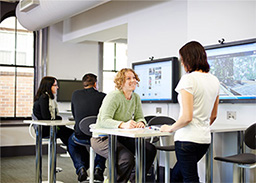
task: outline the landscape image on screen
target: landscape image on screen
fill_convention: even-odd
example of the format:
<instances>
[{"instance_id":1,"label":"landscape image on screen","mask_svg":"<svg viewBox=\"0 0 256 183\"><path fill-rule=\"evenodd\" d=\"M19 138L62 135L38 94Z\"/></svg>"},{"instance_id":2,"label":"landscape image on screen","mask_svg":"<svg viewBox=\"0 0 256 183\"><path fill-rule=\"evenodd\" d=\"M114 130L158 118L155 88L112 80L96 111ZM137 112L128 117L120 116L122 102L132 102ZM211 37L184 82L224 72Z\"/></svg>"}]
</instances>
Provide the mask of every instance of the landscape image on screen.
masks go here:
<instances>
[{"instance_id":1,"label":"landscape image on screen","mask_svg":"<svg viewBox=\"0 0 256 183\"><path fill-rule=\"evenodd\" d=\"M247 44L220 48L206 50L207 54L208 61L210 65L210 71L213 75L217 76L219 80L221 85L220 92L220 99L247 99L251 100L256 99L256 43Z\"/></svg>"}]
</instances>

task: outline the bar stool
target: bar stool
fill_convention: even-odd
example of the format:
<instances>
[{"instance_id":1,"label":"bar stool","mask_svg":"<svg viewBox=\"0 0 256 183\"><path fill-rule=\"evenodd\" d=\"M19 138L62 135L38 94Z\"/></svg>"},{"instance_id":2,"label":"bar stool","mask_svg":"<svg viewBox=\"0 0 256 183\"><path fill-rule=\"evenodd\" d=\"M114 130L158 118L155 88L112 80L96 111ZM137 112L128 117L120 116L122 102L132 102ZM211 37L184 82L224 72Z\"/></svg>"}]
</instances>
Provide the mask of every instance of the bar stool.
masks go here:
<instances>
[{"instance_id":1,"label":"bar stool","mask_svg":"<svg viewBox=\"0 0 256 183\"><path fill-rule=\"evenodd\" d=\"M244 180L239 180L239 168L246 168L251 169L256 168L256 155L253 153L240 153L242 154L231 155L233 156L220 157L216 157L213 159L220 161L226 162L229 163L233 163L233 182L236 183L244 182ZM250 148L255 150L256 148L256 123L253 124L247 128L244 134L244 141L246 145Z\"/></svg>"},{"instance_id":2,"label":"bar stool","mask_svg":"<svg viewBox=\"0 0 256 183\"><path fill-rule=\"evenodd\" d=\"M91 134L90 129L91 128L95 125L97 118L97 116L89 116L84 118L80 121L79 126L80 130L85 134L89 136L92 136L92 132ZM90 144L80 144L79 142L79 145L81 145L85 146L90 149L90 183L93 183L94 181L94 165L95 153L93 149ZM77 143L76 140L75 142Z\"/></svg>"},{"instance_id":3,"label":"bar stool","mask_svg":"<svg viewBox=\"0 0 256 183\"><path fill-rule=\"evenodd\" d=\"M48 142L48 180L46 181L42 181L42 183L47 183L49 182L50 172L50 161L49 163L50 155L50 141L49 137L45 137L42 139ZM37 132L37 126L39 125L36 125L32 123L31 123L29 127L29 133L32 138L36 140L36 138L32 133L32 127L34 130L36 134ZM58 167L56 167L56 173L62 172L62 168ZM38 119L33 113L31 116L33 120L38 120ZM56 181L56 183L64 183L61 181ZM35 157L38 158L40 157Z\"/></svg>"},{"instance_id":4,"label":"bar stool","mask_svg":"<svg viewBox=\"0 0 256 183\"><path fill-rule=\"evenodd\" d=\"M175 146L173 145L164 146L163 144L162 137L160 139L160 145L155 145L156 149L160 151L164 151L165 153L165 183L169 183L170 181L170 167L169 163L170 159L169 154L168 152L175 151ZM160 126L164 124L168 124L171 125L176 122L175 121L173 118L166 116L156 116L149 120L148 125L150 126L155 125ZM158 175L159 163L158 156L157 154L155 161L155 180L157 180L159 179Z\"/></svg>"}]
</instances>

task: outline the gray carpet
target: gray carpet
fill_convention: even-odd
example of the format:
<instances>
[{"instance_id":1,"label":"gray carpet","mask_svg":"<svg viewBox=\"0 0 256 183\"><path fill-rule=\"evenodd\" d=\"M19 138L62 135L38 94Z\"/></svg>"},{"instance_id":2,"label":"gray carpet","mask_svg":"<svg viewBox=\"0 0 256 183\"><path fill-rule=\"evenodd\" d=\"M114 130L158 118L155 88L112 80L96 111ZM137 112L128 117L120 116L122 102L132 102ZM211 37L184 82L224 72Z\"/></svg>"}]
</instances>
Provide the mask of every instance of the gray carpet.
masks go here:
<instances>
[{"instance_id":1,"label":"gray carpet","mask_svg":"<svg viewBox=\"0 0 256 183\"><path fill-rule=\"evenodd\" d=\"M35 173L35 156L24 156L20 157L9 157L1 158L0 165L1 168L0 173L0 182L3 183L34 183L36 178ZM61 157L58 154L57 159L57 167L58 167L62 168L62 172L57 173L56 175L56 179L57 181L61 181L65 183L77 183L77 176L75 172L75 169L71 160L70 157ZM42 177L43 181L47 181L47 174L48 168L47 155L44 155L42 159L42 171L43 175Z\"/></svg>"},{"instance_id":2,"label":"gray carpet","mask_svg":"<svg viewBox=\"0 0 256 183\"><path fill-rule=\"evenodd\" d=\"M35 156L20 156L16 157L5 157L0 159L0 183L35 183L36 178L35 173ZM58 167L62 168L62 172L57 173L56 176L56 180L65 183L78 183L77 176L72 161L70 157L61 157L58 153L57 158L57 167ZM42 181L47 181L48 179L48 164L47 155L43 155L42 160ZM106 180L107 169L106 167L106 172L105 170L104 174ZM89 183L89 179L86 181L80 182L83 183ZM148 183L153 181L147 181ZM89 174L89 170L87 173Z\"/></svg>"}]
</instances>

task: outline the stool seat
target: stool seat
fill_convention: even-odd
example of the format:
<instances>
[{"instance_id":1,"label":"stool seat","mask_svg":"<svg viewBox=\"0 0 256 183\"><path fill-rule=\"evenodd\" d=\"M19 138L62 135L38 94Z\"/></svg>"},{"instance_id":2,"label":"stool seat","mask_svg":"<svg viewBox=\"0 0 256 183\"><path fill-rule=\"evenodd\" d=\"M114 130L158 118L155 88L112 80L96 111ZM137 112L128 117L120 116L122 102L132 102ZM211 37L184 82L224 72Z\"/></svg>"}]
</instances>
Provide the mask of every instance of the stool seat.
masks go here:
<instances>
[{"instance_id":1,"label":"stool seat","mask_svg":"<svg viewBox=\"0 0 256 183\"><path fill-rule=\"evenodd\" d=\"M245 168L252 169L256 167L256 155L252 153L240 153L242 154L231 155L233 156L218 157L218 156L213 159L220 161L229 163L233 163L233 182L236 183L240 183L241 181L239 176L240 172L238 168ZM254 123L245 130L244 137L244 142L247 146L248 147L255 150L256 148L256 123ZM242 182L244 181L243 179Z\"/></svg>"},{"instance_id":2,"label":"stool seat","mask_svg":"<svg viewBox=\"0 0 256 183\"><path fill-rule=\"evenodd\" d=\"M166 146L156 146L158 145L155 146L157 150L164 151L175 151L175 146L174 145Z\"/></svg>"},{"instance_id":3,"label":"stool seat","mask_svg":"<svg viewBox=\"0 0 256 183\"><path fill-rule=\"evenodd\" d=\"M252 164L256 163L256 155L251 153L242 153L244 154L240 154L224 157L216 157L213 159L226 162L241 164Z\"/></svg>"},{"instance_id":4,"label":"stool seat","mask_svg":"<svg viewBox=\"0 0 256 183\"><path fill-rule=\"evenodd\" d=\"M169 183L170 181L170 168L169 161L170 157L169 156L169 152L175 151L175 145L171 145L165 146L163 144L161 136L159 139L160 143L160 145L155 145L156 149L160 151L164 151L165 153L165 183ZM175 123L175 120L172 118L168 116L156 116L154 117L150 117L152 118L148 121L148 125L151 126L160 126L166 124L171 125ZM158 160L158 156L157 154L155 161L155 180L158 181L159 181L159 174L158 176L159 170L158 172L159 166ZM154 138L151 143L156 142L157 142Z\"/></svg>"}]
</instances>

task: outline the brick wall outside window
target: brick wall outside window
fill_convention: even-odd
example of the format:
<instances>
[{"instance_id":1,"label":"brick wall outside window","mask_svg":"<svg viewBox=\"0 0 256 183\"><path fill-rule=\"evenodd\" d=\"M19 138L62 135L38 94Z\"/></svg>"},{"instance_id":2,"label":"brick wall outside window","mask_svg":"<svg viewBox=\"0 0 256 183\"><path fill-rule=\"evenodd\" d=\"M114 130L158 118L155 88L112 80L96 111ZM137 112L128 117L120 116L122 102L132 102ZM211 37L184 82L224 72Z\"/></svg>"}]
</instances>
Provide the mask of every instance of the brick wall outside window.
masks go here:
<instances>
[{"instance_id":1,"label":"brick wall outside window","mask_svg":"<svg viewBox=\"0 0 256 183\"><path fill-rule=\"evenodd\" d=\"M33 73L29 72L19 72L17 73L17 77L16 108L16 117L30 117L32 112L33 102L33 93L34 77ZM1 71L0 74L0 117L14 117L15 87L15 80L14 72L6 71Z\"/></svg>"}]
</instances>

